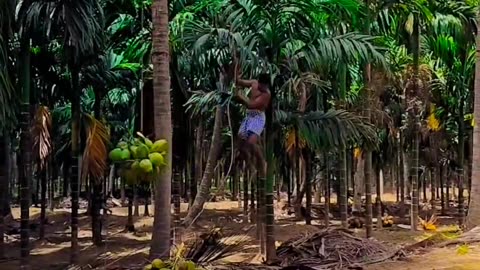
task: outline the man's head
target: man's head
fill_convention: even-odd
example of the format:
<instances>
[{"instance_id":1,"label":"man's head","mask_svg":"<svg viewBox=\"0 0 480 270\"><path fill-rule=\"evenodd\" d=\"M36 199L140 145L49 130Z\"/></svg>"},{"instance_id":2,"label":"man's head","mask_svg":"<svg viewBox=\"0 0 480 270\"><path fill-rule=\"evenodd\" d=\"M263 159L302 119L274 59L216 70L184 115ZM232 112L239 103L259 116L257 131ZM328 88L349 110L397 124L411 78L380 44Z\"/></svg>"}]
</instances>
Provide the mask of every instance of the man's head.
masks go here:
<instances>
[{"instance_id":1,"label":"man's head","mask_svg":"<svg viewBox=\"0 0 480 270\"><path fill-rule=\"evenodd\" d=\"M270 88L270 78L269 74L263 73L261 74L260 74L258 78L259 88L260 91L265 92Z\"/></svg>"}]
</instances>

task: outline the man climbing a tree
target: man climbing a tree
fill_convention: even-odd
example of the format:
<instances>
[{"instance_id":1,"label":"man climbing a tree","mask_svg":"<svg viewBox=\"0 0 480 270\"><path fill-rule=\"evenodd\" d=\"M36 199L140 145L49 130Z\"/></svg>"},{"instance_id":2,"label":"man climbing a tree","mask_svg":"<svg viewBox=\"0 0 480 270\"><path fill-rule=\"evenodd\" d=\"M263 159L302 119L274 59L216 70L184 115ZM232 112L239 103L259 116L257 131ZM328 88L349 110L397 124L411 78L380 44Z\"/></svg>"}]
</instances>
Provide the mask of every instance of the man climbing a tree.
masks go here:
<instances>
[{"instance_id":1,"label":"man climbing a tree","mask_svg":"<svg viewBox=\"0 0 480 270\"><path fill-rule=\"evenodd\" d=\"M242 153L245 160L249 162L248 158L250 153L253 154L257 165L257 169L265 178L266 172L266 167L262 151L259 144L261 134L265 126L266 117L265 112L269 105L271 97L269 88L270 86L270 78L268 74L260 74L257 80L244 80L240 78L241 74L237 71L235 75L236 91L235 99L247 108L247 114L240 127L238 134L240 138L239 145L239 149ZM238 91L239 87L252 88L249 94L249 98L247 98Z\"/></svg>"}]
</instances>

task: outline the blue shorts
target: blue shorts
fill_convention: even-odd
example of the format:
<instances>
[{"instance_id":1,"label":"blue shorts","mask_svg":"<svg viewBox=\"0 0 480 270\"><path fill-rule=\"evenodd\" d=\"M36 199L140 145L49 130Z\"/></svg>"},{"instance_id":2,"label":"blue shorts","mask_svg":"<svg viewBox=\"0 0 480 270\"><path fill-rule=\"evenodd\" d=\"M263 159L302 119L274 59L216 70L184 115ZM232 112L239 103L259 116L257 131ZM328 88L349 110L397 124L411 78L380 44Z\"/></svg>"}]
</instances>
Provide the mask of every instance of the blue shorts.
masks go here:
<instances>
[{"instance_id":1,"label":"blue shorts","mask_svg":"<svg viewBox=\"0 0 480 270\"><path fill-rule=\"evenodd\" d=\"M250 111L247 111L247 115L243 121L242 122L238 133L241 138L246 140L247 139L254 134L260 136L265 126L265 113L261 111L252 110L248 110Z\"/></svg>"}]
</instances>

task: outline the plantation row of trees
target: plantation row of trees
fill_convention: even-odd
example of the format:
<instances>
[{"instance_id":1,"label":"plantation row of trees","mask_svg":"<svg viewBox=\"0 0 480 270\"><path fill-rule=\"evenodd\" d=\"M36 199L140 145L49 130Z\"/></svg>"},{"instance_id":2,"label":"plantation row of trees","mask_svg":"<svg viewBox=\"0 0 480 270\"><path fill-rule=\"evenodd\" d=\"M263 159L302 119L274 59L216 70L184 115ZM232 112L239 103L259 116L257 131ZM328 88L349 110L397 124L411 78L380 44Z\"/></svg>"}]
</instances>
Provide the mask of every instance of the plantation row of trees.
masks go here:
<instances>
[{"instance_id":1,"label":"plantation row of trees","mask_svg":"<svg viewBox=\"0 0 480 270\"><path fill-rule=\"evenodd\" d=\"M151 184L155 205L155 218L151 250L152 257L167 256L171 241L170 209L173 200L175 226L180 226L180 197L189 201L190 209L182 224L187 226L194 222L211 196L212 179L217 179L218 194L224 194L228 181L233 198L240 200L242 190L246 214L249 200L257 204L257 222L263 250L270 261L275 257L273 192L288 191L288 200L300 217L304 197L306 223L311 222L312 199L324 198L327 213L331 185L337 194L340 218L345 227L349 216L347 192L349 186L354 190L354 210L365 212L367 237L372 237L372 214L381 215L381 175L398 188L398 201L411 201L411 223L417 225L420 188L430 187L432 202L441 198L443 210L449 208L449 187L457 187L459 223L464 224L468 204L468 225L480 225L479 174L480 154L476 121L480 116L480 99L474 103L474 90L480 86L475 80L476 50L477 1L429 0L383 1L379 0L304 1L296 0L170 0L4 0L0 4L0 202L2 218L10 214L10 203L18 199L21 210L22 266L28 266L29 242L29 210L32 194L39 194L42 211L40 222L41 228L46 214L46 201L71 195L72 263L78 261L78 203L80 190L88 192L94 243L102 244L100 209L115 171L107 161L108 152L121 140L131 140L139 130L151 139L166 139L171 147L166 159L168 167ZM242 170L242 164L234 164L230 178L226 177L233 149L230 142L244 113L238 105L224 98L223 91L233 89L233 55L238 56L243 75L253 78L264 71L272 75L272 104L267 112L267 125L264 143L268 166L266 182L255 181L255 170ZM127 183L135 190L145 183Z\"/></svg>"}]
</instances>

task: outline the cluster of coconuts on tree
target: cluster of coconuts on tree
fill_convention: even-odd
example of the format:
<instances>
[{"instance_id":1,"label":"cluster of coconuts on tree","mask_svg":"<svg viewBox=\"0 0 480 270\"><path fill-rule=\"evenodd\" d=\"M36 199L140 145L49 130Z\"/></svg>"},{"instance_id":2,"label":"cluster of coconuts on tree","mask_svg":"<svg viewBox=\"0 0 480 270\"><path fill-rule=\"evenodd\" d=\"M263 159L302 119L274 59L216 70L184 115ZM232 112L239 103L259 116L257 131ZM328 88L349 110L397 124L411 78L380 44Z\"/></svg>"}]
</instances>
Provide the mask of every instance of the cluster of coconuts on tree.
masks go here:
<instances>
[{"instance_id":1,"label":"cluster of coconuts on tree","mask_svg":"<svg viewBox=\"0 0 480 270\"><path fill-rule=\"evenodd\" d=\"M115 149L114 149L109 153L109 157L112 162L120 164L120 175L125 178L126 184L135 184L138 180L142 181L151 181L155 179L155 175L159 173L161 169L167 165L165 160L169 146L167 140L161 139L153 142L141 133L137 131L138 138L126 141L120 141Z\"/></svg>"},{"instance_id":2,"label":"cluster of coconuts on tree","mask_svg":"<svg viewBox=\"0 0 480 270\"><path fill-rule=\"evenodd\" d=\"M144 267L144 270L204 270L198 266L193 262L192 261L178 260L174 262L165 262L160 259L154 259L150 264Z\"/></svg>"}]
</instances>

